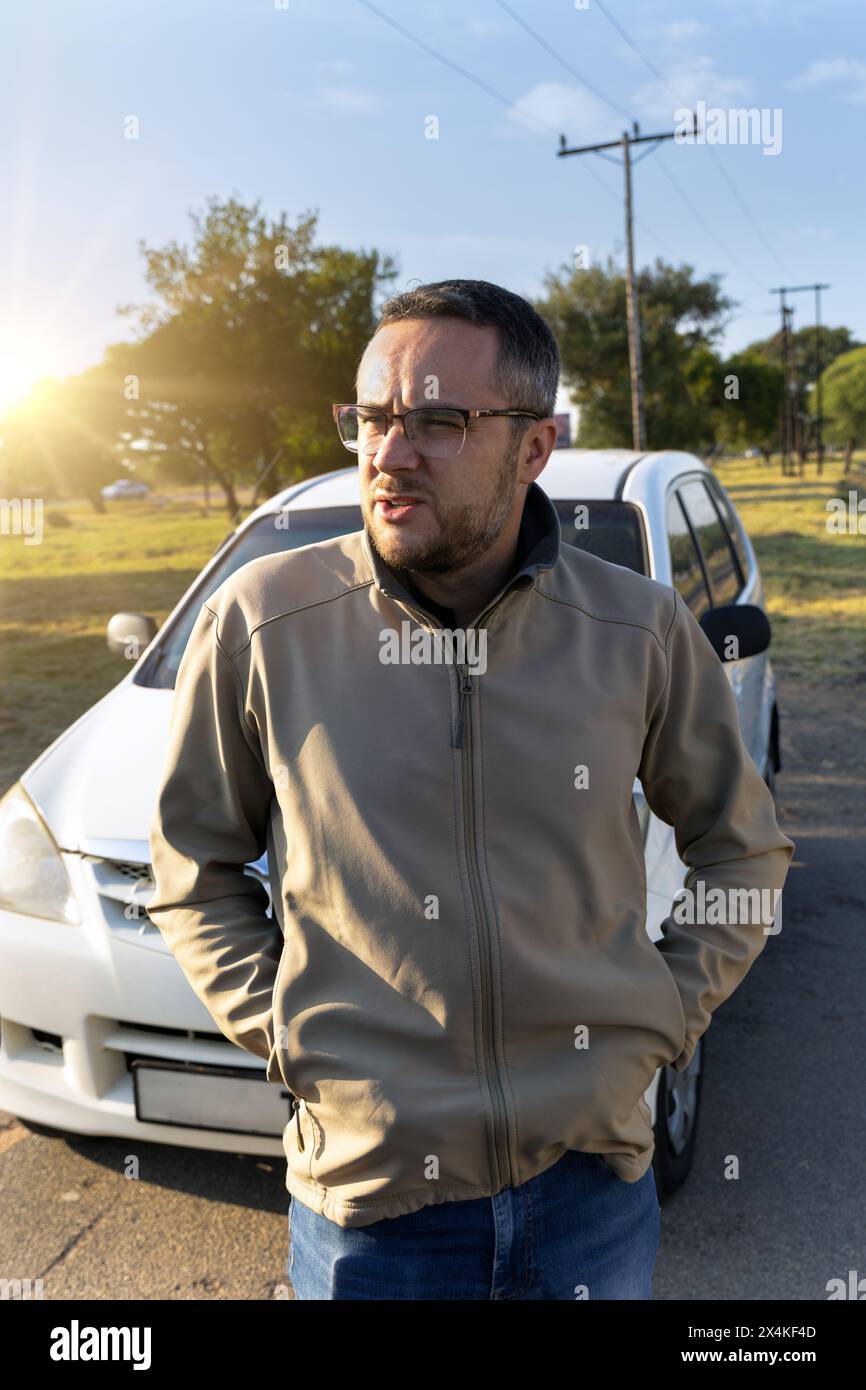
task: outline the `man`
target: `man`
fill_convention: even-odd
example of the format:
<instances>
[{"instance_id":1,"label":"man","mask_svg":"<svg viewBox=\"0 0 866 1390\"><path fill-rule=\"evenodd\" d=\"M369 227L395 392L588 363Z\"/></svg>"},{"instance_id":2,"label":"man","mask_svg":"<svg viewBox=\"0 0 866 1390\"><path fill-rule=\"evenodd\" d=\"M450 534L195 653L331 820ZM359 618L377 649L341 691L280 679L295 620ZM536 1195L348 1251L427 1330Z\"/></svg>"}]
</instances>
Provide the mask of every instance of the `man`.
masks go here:
<instances>
[{"instance_id":1,"label":"man","mask_svg":"<svg viewBox=\"0 0 866 1390\"><path fill-rule=\"evenodd\" d=\"M660 948L647 936L643 845L631 794L638 775L651 809L674 828L689 890L781 890L794 846L778 829L772 798L742 741L735 699L711 644L675 590L562 543L556 511L536 482L554 447L559 356L551 331L525 300L484 281L426 284L389 302L358 367L357 406L334 406L340 437L359 462L364 526L358 533L248 562L204 602L178 671L168 756L151 836L156 888L148 910L225 1037L267 1060L267 1077L292 1092L294 1114L284 1134L290 1209L292 1283L299 1299L650 1298L660 1215L651 1166L653 1136L644 1092L659 1066L686 1068L715 1008L735 989L768 939L762 920L682 925L671 912ZM274 907L243 867L267 850Z\"/></svg>"}]
</instances>

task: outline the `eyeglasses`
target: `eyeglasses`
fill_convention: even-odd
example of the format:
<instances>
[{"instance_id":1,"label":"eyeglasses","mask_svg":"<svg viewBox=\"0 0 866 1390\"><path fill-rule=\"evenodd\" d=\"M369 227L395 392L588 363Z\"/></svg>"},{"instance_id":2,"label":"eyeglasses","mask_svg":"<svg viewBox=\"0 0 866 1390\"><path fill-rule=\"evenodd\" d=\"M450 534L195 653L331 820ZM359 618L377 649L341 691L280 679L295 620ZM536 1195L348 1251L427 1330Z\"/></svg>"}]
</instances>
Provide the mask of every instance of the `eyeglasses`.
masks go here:
<instances>
[{"instance_id":1,"label":"eyeglasses","mask_svg":"<svg viewBox=\"0 0 866 1390\"><path fill-rule=\"evenodd\" d=\"M513 409L462 409L454 407L419 407L400 413L390 413L380 408L345 404L333 404L332 412L342 442L351 452L372 456L378 451L393 421L402 419L406 438L419 454L434 458L445 458L459 455L464 445L468 422L472 419L488 417L520 417L542 419L537 413Z\"/></svg>"}]
</instances>

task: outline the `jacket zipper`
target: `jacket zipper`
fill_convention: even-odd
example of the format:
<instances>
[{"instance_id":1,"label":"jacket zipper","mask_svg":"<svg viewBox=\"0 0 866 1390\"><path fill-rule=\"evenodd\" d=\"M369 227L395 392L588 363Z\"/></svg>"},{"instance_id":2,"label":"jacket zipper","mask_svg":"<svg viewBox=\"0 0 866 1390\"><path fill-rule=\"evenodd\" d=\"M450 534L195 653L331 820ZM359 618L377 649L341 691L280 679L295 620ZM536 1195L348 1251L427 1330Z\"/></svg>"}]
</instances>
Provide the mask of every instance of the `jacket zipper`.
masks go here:
<instances>
[{"instance_id":1,"label":"jacket zipper","mask_svg":"<svg viewBox=\"0 0 866 1390\"><path fill-rule=\"evenodd\" d=\"M304 1152L305 1145L300 1125L300 1102L299 1098L293 1095L294 1107L296 1126L296 1139L297 1147L300 1152Z\"/></svg>"},{"instance_id":2,"label":"jacket zipper","mask_svg":"<svg viewBox=\"0 0 866 1390\"><path fill-rule=\"evenodd\" d=\"M508 1146L508 1110L499 1072L492 1031L492 967L489 932L481 887L476 838L471 709L469 702L473 688L467 665L457 665L460 676L458 717L453 746L461 748L464 837L477 934L480 946L481 1000L481 1026L485 1070L493 1108L493 1137L497 1171L497 1186L512 1186L512 1174Z\"/></svg>"},{"instance_id":3,"label":"jacket zipper","mask_svg":"<svg viewBox=\"0 0 866 1390\"><path fill-rule=\"evenodd\" d=\"M472 730L469 701L473 688L467 664L455 663L459 674L459 701L457 723L451 745L461 749L464 838L478 941L481 981L481 1028L485 1076L492 1104L494 1154L497 1170L497 1187L514 1185L508 1146L508 1108L501 1082L492 1029L492 968L489 933L482 892L478 862L474 804L474 772L472 750ZM431 632L430 615L421 612L400 598L400 603L407 608L426 630ZM492 613L502 599L502 594L474 621L476 627Z\"/></svg>"},{"instance_id":4,"label":"jacket zipper","mask_svg":"<svg viewBox=\"0 0 866 1390\"><path fill-rule=\"evenodd\" d=\"M306 1115L310 1123L311 1135L311 1146L308 1161L308 1176L311 1183L315 1182L312 1169L313 1159L316 1143L315 1125L308 1105L306 1101L304 1103ZM296 1127L296 1142L299 1152L303 1153L306 1149L306 1144L302 1132L300 1118L301 1100L293 1095Z\"/></svg>"}]
</instances>

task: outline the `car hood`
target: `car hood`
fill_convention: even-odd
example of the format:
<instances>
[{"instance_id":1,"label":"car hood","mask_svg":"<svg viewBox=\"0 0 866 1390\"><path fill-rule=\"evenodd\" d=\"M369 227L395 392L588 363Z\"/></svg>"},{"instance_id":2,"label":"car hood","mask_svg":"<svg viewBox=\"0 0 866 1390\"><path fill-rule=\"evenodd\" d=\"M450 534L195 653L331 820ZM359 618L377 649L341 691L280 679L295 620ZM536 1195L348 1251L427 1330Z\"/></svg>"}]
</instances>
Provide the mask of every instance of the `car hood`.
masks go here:
<instances>
[{"instance_id":1,"label":"car hood","mask_svg":"<svg viewBox=\"0 0 866 1390\"><path fill-rule=\"evenodd\" d=\"M149 862L149 826L155 807L167 743L173 691L137 686L127 677L55 740L20 779L61 849L85 853L102 852L93 842L106 841L138 842L145 862ZM128 858L136 857L136 845L129 843Z\"/></svg>"}]
</instances>

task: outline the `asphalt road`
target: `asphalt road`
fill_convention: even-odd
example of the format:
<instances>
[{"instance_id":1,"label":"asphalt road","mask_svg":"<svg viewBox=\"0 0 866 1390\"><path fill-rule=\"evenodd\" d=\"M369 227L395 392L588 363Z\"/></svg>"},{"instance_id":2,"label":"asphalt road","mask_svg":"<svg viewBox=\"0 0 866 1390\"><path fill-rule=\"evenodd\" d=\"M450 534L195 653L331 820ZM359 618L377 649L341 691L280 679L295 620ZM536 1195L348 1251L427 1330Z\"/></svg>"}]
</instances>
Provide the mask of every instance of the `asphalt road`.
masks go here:
<instances>
[{"instance_id":1,"label":"asphalt road","mask_svg":"<svg viewBox=\"0 0 866 1390\"><path fill-rule=\"evenodd\" d=\"M666 1299L827 1299L827 1280L866 1275L866 1084L866 738L866 675L860 683L807 691L781 682L783 765L778 792L778 818L797 846L782 898L782 932L772 937L739 989L716 1013L707 1035L707 1068L695 1164L688 1181L664 1208L654 1296ZM739 1156L740 1178L724 1179L726 1156Z\"/></svg>"},{"instance_id":2,"label":"asphalt road","mask_svg":"<svg viewBox=\"0 0 866 1390\"><path fill-rule=\"evenodd\" d=\"M687 1184L663 1207L661 1243L655 1278L655 1298L717 1300L767 1299L826 1300L828 1279L866 1276L866 1109L864 1105L866 964L866 748L863 737L866 678L862 684L810 691L782 682L784 768L779 783L779 820L798 847L783 896L783 931L771 939L742 986L716 1014L707 1036L705 1094L695 1165ZM130 1144L114 1140L60 1139L37 1134L0 1112L0 1278L42 1278L45 1299L270 1299L291 1296L286 1274L287 1210L283 1161L136 1144L141 1176L123 1177ZM738 1157L740 1177L724 1177L729 1155Z\"/></svg>"}]
</instances>

